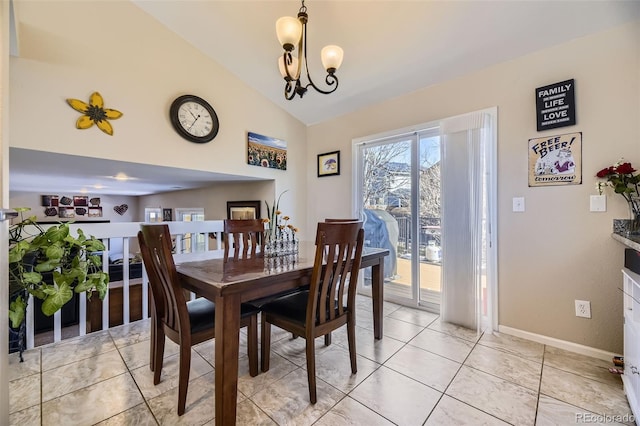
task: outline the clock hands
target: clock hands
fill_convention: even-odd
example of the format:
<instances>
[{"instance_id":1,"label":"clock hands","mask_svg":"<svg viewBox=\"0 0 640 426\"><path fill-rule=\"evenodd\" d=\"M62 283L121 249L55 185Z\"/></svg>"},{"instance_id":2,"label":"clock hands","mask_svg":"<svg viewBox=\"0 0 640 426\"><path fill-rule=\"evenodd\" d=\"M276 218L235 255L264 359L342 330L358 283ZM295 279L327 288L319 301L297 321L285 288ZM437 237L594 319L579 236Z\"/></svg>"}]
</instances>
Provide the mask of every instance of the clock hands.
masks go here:
<instances>
[{"instance_id":1,"label":"clock hands","mask_svg":"<svg viewBox=\"0 0 640 426\"><path fill-rule=\"evenodd\" d=\"M196 116L192 113L190 112L193 117L194 115L195 120L194 121L189 127L187 130L189 131L193 127L200 117L200 115Z\"/></svg>"}]
</instances>

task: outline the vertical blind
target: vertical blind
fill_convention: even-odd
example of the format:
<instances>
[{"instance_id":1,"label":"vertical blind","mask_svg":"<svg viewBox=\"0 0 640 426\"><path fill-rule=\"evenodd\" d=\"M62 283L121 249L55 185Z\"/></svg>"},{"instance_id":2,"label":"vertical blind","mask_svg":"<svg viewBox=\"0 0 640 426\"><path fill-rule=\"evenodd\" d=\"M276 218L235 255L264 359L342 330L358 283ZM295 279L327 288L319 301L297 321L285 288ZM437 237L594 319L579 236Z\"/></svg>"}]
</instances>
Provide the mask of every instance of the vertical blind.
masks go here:
<instances>
[{"instance_id":1,"label":"vertical blind","mask_svg":"<svg viewBox=\"0 0 640 426\"><path fill-rule=\"evenodd\" d=\"M444 321L479 330L482 325L482 281L487 269L487 231L489 227L489 216L488 186L491 181L488 174L491 168L488 167L494 134L495 116L486 111L479 111L442 120L440 124L441 148L442 224L442 291L441 314Z\"/></svg>"}]
</instances>

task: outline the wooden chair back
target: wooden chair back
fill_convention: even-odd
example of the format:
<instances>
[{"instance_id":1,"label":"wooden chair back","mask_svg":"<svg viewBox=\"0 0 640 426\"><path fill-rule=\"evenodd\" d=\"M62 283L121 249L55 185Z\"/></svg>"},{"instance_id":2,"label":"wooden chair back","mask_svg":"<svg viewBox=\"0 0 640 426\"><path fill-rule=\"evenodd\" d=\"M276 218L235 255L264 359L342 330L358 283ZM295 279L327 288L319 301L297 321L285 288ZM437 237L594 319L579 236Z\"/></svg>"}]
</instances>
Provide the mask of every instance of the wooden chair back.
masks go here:
<instances>
[{"instance_id":1,"label":"wooden chair back","mask_svg":"<svg viewBox=\"0 0 640 426\"><path fill-rule=\"evenodd\" d=\"M191 332L185 296L180 285L172 253L172 241L168 226L164 224L154 225L143 224L138 234L138 239L143 260L148 276L154 302L156 320L161 322L167 327L177 333L181 331L187 333Z\"/></svg>"},{"instance_id":2,"label":"wooden chair back","mask_svg":"<svg viewBox=\"0 0 640 426\"><path fill-rule=\"evenodd\" d=\"M346 310L355 310L355 293L363 249L364 233L361 221L351 221L347 222L319 222L316 234L316 250L308 300L306 324L314 324L318 327L342 317L346 314L344 302L345 293L347 297Z\"/></svg>"},{"instance_id":3,"label":"wooden chair back","mask_svg":"<svg viewBox=\"0 0 640 426\"><path fill-rule=\"evenodd\" d=\"M224 258L226 261L229 257L229 252L232 245L234 249L233 259L245 259L249 257L256 257L257 253L263 253L265 241L264 234L264 222L260 219L248 219L244 220L226 219L224 223L223 237L224 243Z\"/></svg>"},{"instance_id":4,"label":"wooden chair back","mask_svg":"<svg viewBox=\"0 0 640 426\"><path fill-rule=\"evenodd\" d=\"M328 223L334 223L353 222L357 222L360 220L358 219L352 218L354 219L348 219L330 218L325 218L325 222Z\"/></svg>"}]
</instances>

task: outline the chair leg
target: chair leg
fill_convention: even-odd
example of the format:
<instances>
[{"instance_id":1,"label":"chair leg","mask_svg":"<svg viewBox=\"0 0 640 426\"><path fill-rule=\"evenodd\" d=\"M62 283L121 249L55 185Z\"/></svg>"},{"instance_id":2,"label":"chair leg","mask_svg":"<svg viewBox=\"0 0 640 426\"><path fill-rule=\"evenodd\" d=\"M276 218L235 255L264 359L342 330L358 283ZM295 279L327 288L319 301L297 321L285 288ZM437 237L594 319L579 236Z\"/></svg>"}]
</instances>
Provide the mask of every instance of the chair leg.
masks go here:
<instances>
[{"instance_id":1,"label":"chair leg","mask_svg":"<svg viewBox=\"0 0 640 426\"><path fill-rule=\"evenodd\" d=\"M262 371L266 373L269 369L270 351L271 324L267 322L264 315L262 316L261 339L261 357Z\"/></svg>"},{"instance_id":2,"label":"chair leg","mask_svg":"<svg viewBox=\"0 0 640 426\"><path fill-rule=\"evenodd\" d=\"M347 322L348 343L352 374L357 374L356 351L356 346L354 313L350 313Z\"/></svg>"},{"instance_id":3,"label":"chair leg","mask_svg":"<svg viewBox=\"0 0 640 426\"><path fill-rule=\"evenodd\" d=\"M253 377L257 376L259 372L258 369L258 342L257 319L257 314L251 316L249 324L247 329L248 349L249 366L250 370L250 376Z\"/></svg>"},{"instance_id":4,"label":"chair leg","mask_svg":"<svg viewBox=\"0 0 640 426\"><path fill-rule=\"evenodd\" d=\"M183 415L185 411L187 390L189 379L191 355L191 347L190 342L181 342L180 346L179 375L178 405L177 412L179 416Z\"/></svg>"},{"instance_id":5,"label":"chair leg","mask_svg":"<svg viewBox=\"0 0 640 426\"><path fill-rule=\"evenodd\" d=\"M313 405L317 402L316 387L315 362L315 352L314 339L306 337L306 350L307 368L309 391L310 401Z\"/></svg>"},{"instance_id":6,"label":"chair leg","mask_svg":"<svg viewBox=\"0 0 640 426\"><path fill-rule=\"evenodd\" d=\"M164 350L165 344L165 338L164 331L161 326L156 325L155 330L155 347L150 351L153 353L154 359L153 363L154 365L154 385L157 385L160 381L163 363Z\"/></svg>"},{"instance_id":7,"label":"chair leg","mask_svg":"<svg viewBox=\"0 0 640 426\"><path fill-rule=\"evenodd\" d=\"M331 333L328 333L324 336L325 346L327 346L331 345Z\"/></svg>"}]
</instances>

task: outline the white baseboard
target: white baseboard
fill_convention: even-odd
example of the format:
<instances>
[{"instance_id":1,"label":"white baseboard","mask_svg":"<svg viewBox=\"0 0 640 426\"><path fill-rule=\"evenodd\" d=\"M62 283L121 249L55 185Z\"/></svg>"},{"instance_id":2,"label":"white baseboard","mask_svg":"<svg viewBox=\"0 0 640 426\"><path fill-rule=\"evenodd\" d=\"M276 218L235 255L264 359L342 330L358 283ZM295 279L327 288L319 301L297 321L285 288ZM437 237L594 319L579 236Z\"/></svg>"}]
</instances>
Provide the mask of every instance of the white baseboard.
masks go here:
<instances>
[{"instance_id":1,"label":"white baseboard","mask_svg":"<svg viewBox=\"0 0 640 426\"><path fill-rule=\"evenodd\" d=\"M621 356L618 354L587 346L554 338L529 332L513 328L507 326L499 325L497 330L502 333L522 338L561 349L592 357L610 362L613 356Z\"/></svg>"}]
</instances>

